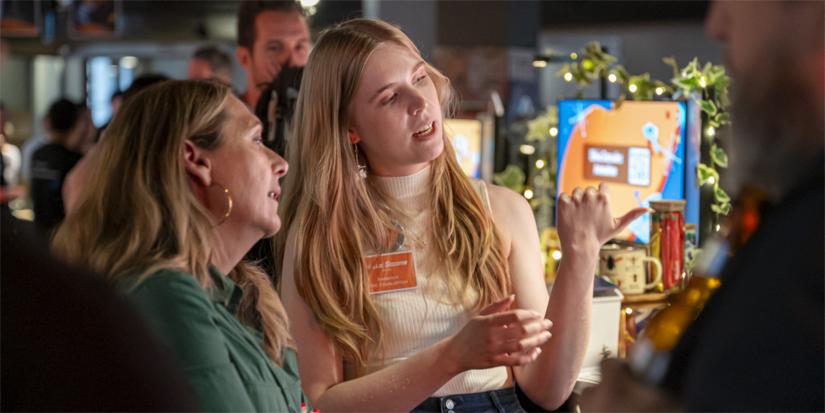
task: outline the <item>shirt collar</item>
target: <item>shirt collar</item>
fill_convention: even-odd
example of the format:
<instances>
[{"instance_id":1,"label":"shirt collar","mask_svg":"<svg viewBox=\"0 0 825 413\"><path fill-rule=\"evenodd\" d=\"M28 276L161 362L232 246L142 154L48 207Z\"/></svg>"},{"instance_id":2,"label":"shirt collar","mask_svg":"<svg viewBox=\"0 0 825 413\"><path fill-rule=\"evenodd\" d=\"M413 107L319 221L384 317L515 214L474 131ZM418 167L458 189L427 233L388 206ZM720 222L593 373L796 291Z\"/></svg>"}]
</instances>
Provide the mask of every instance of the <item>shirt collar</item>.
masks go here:
<instances>
[{"instance_id":1,"label":"shirt collar","mask_svg":"<svg viewBox=\"0 0 825 413\"><path fill-rule=\"evenodd\" d=\"M213 302L219 303L226 307L231 314L235 312L243 296L243 290L235 284L233 280L226 276L220 273L218 269L211 265L209 267L209 273L213 281L214 286L209 292L210 297Z\"/></svg>"},{"instance_id":2,"label":"shirt collar","mask_svg":"<svg viewBox=\"0 0 825 413\"><path fill-rule=\"evenodd\" d=\"M370 179L379 187L383 189L390 197L398 199L404 199L414 197L432 191L431 183L431 165L427 165L424 169L409 176L391 177L383 177L370 175Z\"/></svg>"}]
</instances>

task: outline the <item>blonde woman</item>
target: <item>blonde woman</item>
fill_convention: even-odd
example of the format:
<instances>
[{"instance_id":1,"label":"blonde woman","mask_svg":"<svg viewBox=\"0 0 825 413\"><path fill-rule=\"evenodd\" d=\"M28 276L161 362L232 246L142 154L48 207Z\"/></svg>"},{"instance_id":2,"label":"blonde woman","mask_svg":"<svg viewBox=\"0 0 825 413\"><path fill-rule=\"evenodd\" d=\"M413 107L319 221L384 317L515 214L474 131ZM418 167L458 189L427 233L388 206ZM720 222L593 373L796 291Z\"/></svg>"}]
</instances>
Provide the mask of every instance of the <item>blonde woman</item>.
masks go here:
<instances>
[{"instance_id":1,"label":"blonde woman","mask_svg":"<svg viewBox=\"0 0 825 413\"><path fill-rule=\"evenodd\" d=\"M283 259L282 295L299 352L300 372L307 397L322 411L521 411L513 386L516 381L531 399L548 409L557 408L570 394L583 359L587 338L593 277L599 246L644 210L634 211L618 221L610 217L606 192L590 188L561 198L559 206L559 230L565 254L550 303L544 283L536 229L530 206L519 196L509 190L468 180L459 169L442 123L451 102L449 81L425 61L411 41L397 28L379 21L355 19L326 31L316 45L305 68L288 156L294 171L287 178L282 215L289 234L277 247Z\"/></svg>"},{"instance_id":2,"label":"blonde woman","mask_svg":"<svg viewBox=\"0 0 825 413\"><path fill-rule=\"evenodd\" d=\"M127 101L104 135L90 163L89 181L78 200L77 208L64 220L53 241L56 252L71 263L91 268L128 293L179 360L204 411L299 411L303 398L297 375L294 352L290 351L287 318L277 295L265 275L255 267L240 260L257 240L275 234L281 225L277 212L280 191L279 180L287 171L286 162L262 144L260 123L225 85L199 81L169 81L151 87Z\"/></svg>"}]
</instances>

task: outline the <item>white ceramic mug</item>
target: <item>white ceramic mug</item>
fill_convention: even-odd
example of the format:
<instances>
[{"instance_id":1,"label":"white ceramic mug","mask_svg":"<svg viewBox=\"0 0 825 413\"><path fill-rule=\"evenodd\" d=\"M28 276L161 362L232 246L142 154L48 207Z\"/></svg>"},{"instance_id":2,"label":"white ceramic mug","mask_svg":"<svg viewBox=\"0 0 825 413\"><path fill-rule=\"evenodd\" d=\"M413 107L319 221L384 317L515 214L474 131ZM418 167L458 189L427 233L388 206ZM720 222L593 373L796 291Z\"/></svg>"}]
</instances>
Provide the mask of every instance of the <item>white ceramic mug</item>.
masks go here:
<instances>
[{"instance_id":1,"label":"white ceramic mug","mask_svg":"<svg viewBox=\"0 0 825 413\"><path fill-rule=\"evenodd\" d=\"M661 263L658 258L646 256L646 250L614 245L606 245L600 251L599 273L608 277L615 283L624 294L643 294L649 289L653 288L661 281L662 271ZM652 264L654 271L653 281L647 283L646 268L648 263Z\"/></svg>"}]
</instances>

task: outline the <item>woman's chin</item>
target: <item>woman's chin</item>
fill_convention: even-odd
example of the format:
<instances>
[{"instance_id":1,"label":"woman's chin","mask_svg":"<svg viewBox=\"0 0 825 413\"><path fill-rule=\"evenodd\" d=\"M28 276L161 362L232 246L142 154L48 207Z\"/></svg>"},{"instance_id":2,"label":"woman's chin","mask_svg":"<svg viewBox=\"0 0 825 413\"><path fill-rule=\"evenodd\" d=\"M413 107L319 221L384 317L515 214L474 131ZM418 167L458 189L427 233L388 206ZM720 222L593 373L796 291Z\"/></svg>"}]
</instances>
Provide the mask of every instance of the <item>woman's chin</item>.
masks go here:
<instances>
[{"instance_id":1,"label":"woman's chin","mask_svg":"<svg viewBox=\"0 0 825 413\"><path fill-rule=\"evenodd\" d=\"M445 143L443 139L440 138L433 141L432 145L429 149L427 157L427 161L430 162L434 160L440 156L444 151L444 147Z\"/></svg>"},{"instance_id":2,"label":"woman's chin","mask_svg":"<svg viewBox=\"0 0 825 413\"><path fill-rule=\"evenodd\" d=\"M264 232L264 236L261 238L268 238L273 236L278 233L281 228L281 222L279 218L278 219L268 224L266 227L262 228Z\"/></svg>"}]
</instances>

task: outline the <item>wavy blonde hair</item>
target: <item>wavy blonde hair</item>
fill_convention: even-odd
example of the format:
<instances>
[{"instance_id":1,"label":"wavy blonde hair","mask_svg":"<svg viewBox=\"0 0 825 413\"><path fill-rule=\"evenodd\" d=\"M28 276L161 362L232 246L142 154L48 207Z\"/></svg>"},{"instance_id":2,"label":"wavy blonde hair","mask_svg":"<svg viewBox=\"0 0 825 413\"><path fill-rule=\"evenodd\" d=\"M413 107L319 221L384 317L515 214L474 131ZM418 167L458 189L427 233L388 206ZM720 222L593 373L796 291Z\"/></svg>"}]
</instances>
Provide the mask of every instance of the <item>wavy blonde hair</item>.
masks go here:
<instances>
[{"instance_id":1,"label":"wavy blonde hair","mask_svg":"<svg viewBox=\"0 0 825 413\"><path fill-rule=\"evenodd\" d=\"M186 139L207 150L218 148L223 142L221 130L227 116L225 112L231 89L216 82L196 81L167 81L148 88L127 101L105 132L90 166L96 173L90 174L76 211L67 216L53 238L52 245L57 254L71 263L87 267L103 275L107 281L114 283L126 276L146 277L163 268L179 269L191 273L205 290L214 288L208 269L213 255L213 218L193 193L181 158ZM281 350L289 343L288 326L285 312L267 276L253 264L240 262L229 275L245 292L236 316L244 323L262 330L264 334L263 346L268 356L277 363L282 363Z\"/></svg>"},{"instance_id":2,"label":"wavy blonde hair","mask_svg":"<svg viewBox=\"0 0 825 413\"><path fill-rule=\"evenodd\" d=\"M365 63L373 51L384 42L397 44L420 56L420 52L405 34L392 25L376 20L354 19L323 32L315 46L305 69L293 124L292 139L286 153L293 171L287 176L281 213L285 228L295 234L294 277L297 290L344 358L359 369L364 367L370 351L382 343L381 319L369 293L367 276L362 258L368 250L380 250L394 234L393 220L400 214L392 200L370 181L358 178L354 150L347 137L350 120L349 111ZM510 290L510 279L501 244L492 220L481 199L458 165L453 149L445 135L444 152L432 162L432 219L428 229L435 234L434 249L443 266L449 297L453 302L467 306L467 296L477 297L471 305L478 308L506 295ZM434 83L445 115L454 104L449 80L428 63L426 69ZM287 233L281 233L276 240L276 258L283 260Z\"/></svg>"}]
</instances>

